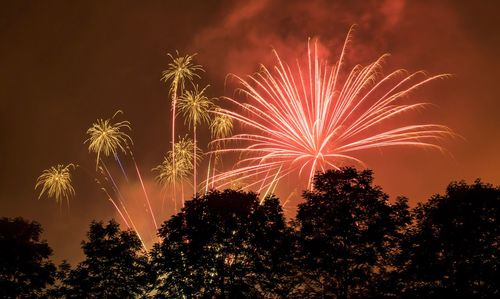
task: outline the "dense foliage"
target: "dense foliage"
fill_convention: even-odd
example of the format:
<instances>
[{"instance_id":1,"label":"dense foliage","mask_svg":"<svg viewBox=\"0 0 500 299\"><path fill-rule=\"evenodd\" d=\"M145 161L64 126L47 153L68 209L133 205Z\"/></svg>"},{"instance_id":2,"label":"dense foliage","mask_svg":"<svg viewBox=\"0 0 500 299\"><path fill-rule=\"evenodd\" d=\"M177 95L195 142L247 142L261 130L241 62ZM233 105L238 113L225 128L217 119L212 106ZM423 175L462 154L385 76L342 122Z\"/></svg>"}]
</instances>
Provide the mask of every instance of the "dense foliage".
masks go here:
<instances>
[{"instance_id":1,"label":"dense foliage","mask_svg":"<svg viewBox=\"0 0 500 299\"><path fill-rule=\"evenodd\" d=\"M286 225L278 200L270 197L261 206L256 194L230 190L214 191L200 198L196 198L187 203L183 211L164 224L159 233L163 241L156 245L152 253L152 262L159 277L156 283L159 297L233 297L237 298L262 296L270 291L275 285L279 285L279 277L272 276L281 265L285 256L291 252L291 242L289 242L290 229Z\"/></svg>"},{"instance_id":2,"label":"dense foliage","mask_svg":"<svg viewBox=\"0 0 500 299\"><path fill-rule=\"evenodd\" d=\"M435 195L427 202L410 209L405 198L398 198L391 202L381 188L373 185L372 171L345 168L316 174L314 188L303 193L304 202L299 205L296 217L287 222L279 200L272 196L261 202L257 194L235 190L213 191L188 201L181 211L163 223L158 233L160 240L149 253L143 252L139 238L132 231L121 231L116 222L93 222L82 247L86 258L74 268L63 262L57 271L50 259L51 249L40 237L40 224L19 219L0 219L0 298L56 297L71 298L371 298L494 298L500 296L499 277L499 250L500 188L477 181L471 185L461 182L450 183L444 195Z\"/></svg>"},{"instance_id":3,"label":"dense foliage","mask_svg":"<svg viewBox=\"0 0 500 299\"><path fill-rule=\"evenodd\" d=\"M500 272L500 188L482 183L478 180L470 186L463 182L453 183L448 186L445 195L435 195L427 203L419 204L413 212L416 225L407 231L401 257L404 263L400 270L404 278L403 290L406 297L447 298L498 298L500 294L499 282Z\"/></svg>"},{"instance_id":4,"label":"dense foliage","mask_svg":"<svg viewBox=\"0 0 500 299\"><path fill-rule=\"evenodd\" d=\"M141 243L136 234L130 231L121 231L117 222L111 221L106 225L100 222L92 222L88 234L88 241L82 241L82 248L86 258L73 269L63 276L62 282L58 295L64 298L134 298L145 293L151 278L147 257L141 252L142 248Z\"/></svg>"},{"instance_id":5,"label":"dense foliage","mask_svg":"<svg viewBox=\"0 0 500 299\"><path fill-rule=\"evenodd\" d=\"M56 272L56 267L49 259L52 254L52 250L45 241L40 240L40 236L42 229L40 223L27 221L21 218L0 218L0 298L34 298L41 297L46 286L52 284L54 280Z\"/></svg>"},{"instance_id":6,"label":"dense foliage","mask_svg":"<svg viewBox=\"0 0 500 299\"><path fill-rule=\"evenodd\" d=\"M305 203L299 205L297 219L299 226L300 258L306 274L307 282L307 294L315 298L354 298L373 297L382 292L381 285L387 273L391 271L391 259L398 246L397 242L401 229L410 223L410 218L407 212L408 208L405 199L398 199L394 205L388 204L388 196L378 187L372 186L372 173L368 170L360 172L350 168L343 171L330 171L316 176L314 190L304 192Z\"/></svg>"}]
</instances>

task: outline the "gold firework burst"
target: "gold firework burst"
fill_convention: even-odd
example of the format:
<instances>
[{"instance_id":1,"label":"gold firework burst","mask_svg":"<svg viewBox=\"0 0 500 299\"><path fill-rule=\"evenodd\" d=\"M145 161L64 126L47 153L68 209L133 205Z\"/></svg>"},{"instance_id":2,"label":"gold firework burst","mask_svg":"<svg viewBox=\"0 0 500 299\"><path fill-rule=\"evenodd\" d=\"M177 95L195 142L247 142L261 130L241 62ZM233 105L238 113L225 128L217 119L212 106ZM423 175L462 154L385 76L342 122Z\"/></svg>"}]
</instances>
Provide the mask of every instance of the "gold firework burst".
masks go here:
<instances>
[{"instance_id":1,"label":"gold firework burst","mask_svg":"<svg viewBox=\"0 0 500 299\"><path fill-rule=\"evenodd\" d=\"M96 168L98 164L102 152L106 157L111 154L116 155L118 150L120 150L124 153L126 153L127 142L133 143L131 138L125 133L120 130L125 129L131 130L130 126L130 122L126 121L117 122L113 123L112 121L117 114L122 113L120 110L115 113L111 119L99 119L87 130L87 134L91 136L83 143L89 142L89 152L93 152L97 154L96 163Z\"/></svg>"},{"instance_id":2,"label":"gold firework burst","mask_svg":"<svg viewBox=\"0 0 500 299\"><path fill-rule=\"evenodd\" d=\"M190 126L196 127L203 122L209 122L210 118L209 112L213 105L212 101L205 95L205 92L208 87L208 85L200 91L197 85L194 85L193 90L186 90L184 94L178 99L179 110L185 118L185 122Z\"/></svg>"},{"instance_id":3,"label":"gold firework burst","mask_svg":"<svg viewBox=\"0 0 500 299\"><path fill-rule=\"evenodd\" d=\"M161 80L166 82L171 80L171 86L170 93L176 93L179 86L183 91L186 80L190 81L195 77L200 77L196 72L203 71L202 65L193 64L193 59L197 54L181 56L177 50L176 52L176 57L169 53L168 54L172 61L168 64L167 69L162 72Z\"/></svg>"},{"instance_id":4,"label":"gold firework burst","mask_svg":"<svg viewBox=\"0 0 500 299\"><path fill-rule=\"evenodd\" d=\"M54 198L57 203L61 203L64 198L67 202L71 196L74 196L75 192L71 184L71 168L75 169L77 167L71 163L66 166L59 164L43 171L41 175L37 179L35 189L41 186L42 188L38 198L41 198L45 192L49 198Z\"/></svg>"},{"instance_id":5,"label":"gold firework burst","mask_svg":"<svg viewBox=\"0 0 500 299\"><path fill-rule=\"evenodd\" d=\"M200 160L199 149L197 149L197 153L195 159L193 159L193 153L192 149L194 145L193 141L185 136L179 140L175 145L175 165L173 162L172 152L170 150L165 157L163 162L151 170L158 172L156 179L159 184L165 187L169 184L171 184L177 181L181 181L189 176L193 168L193 160L198 161Z\"/></svg>"},{"instance_id":6,"label":"gold firework burst","mask_svg":"<svg viewBox=\"0 0 500 299\"><path fill-rule=\"evenodd\" d=\"M226 115L221 114L214 117L210 124L210 129L212 137L212 138L216 139L228 137L232 132L233 126L233 122L231 118Z\"/></svg>"}]
</instances>

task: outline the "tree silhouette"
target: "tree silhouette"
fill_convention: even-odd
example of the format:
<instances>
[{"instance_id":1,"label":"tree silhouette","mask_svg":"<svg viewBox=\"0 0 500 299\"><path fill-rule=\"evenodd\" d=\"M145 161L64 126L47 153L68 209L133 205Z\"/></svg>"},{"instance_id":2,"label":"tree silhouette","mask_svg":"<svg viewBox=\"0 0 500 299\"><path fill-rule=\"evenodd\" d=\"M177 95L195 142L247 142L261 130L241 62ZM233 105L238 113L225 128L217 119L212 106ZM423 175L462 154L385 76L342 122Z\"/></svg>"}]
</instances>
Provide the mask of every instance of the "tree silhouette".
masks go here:
<instances>
[{"instance_id":1,"label":"tree silhouette","mask_svg":"<svg viewBox=\"0 0 500 299\"><path fill-rule=\"evenodd\" d=\"M274 292L275 288L282 292L286 292L286 288L281 285L278 271L285 271L284 263L291 244L287 241L290 231L287 227L278 199L269 198L260 206L257 194L231 190L222 191L213 191L201 197L188 201L180 213L174 216L162 226L159 233L163 241L155 246L153 253L153 265L159 276L156 285L158 292L157 297L218 298L240 298L259 297L266 293Z\"/></svg>"},{"instance_id":2,"label":"tree silhouette","mask_svg":"<svg viewBox=\"0 0 500 299\"><path fill-rule=\"evenodd\" d=\"M377 186L372 186L372 172L368 170L358 172L353 168L343 168L337 171L331 170L316 175L314 181L314 190L304 192L305 203L299 205L297 217L301 244L304 279L304 297L339 298L352 298L383 297L382 290L378 282L383 281L384 277L391 268L392 255L397 245L397 240L401 231L410 220L406 200L401 198L393 205L388 204L388 196Z\"/></svg>"},{"instance_id":3,"label":"tree silhouette","mask_svg":"<svg viewBox=\"0 0 500 299\"><path fill-rule=\"evenodd\" d=\"M104 226L102 222L92 222L88 234L88 241L83 241L82 246L85 256L85 260L79 263L75 269L71 270L63 280L63 284L58 293L65 298L135 298L146 293L151 275L148 264L147 257L141 253L142 245L136 234L131 231L121 231L118 224L113 220Z\"/></svg>"},{"instance_id":4,"label":"tree silhouette","mask_svg":"<svg viewBox=\"0 0 500 299\"><path fill-rule=\"evenodd\" d=\"M418 205L414 211L416 222L414 228L408 232L403 252L404 296L408 298L495 298L500 296L499 280L500 274L500 188L485 184L478 180L469 186L465 182L451 183L448 187L445 195L435 195L426 203Z\"/></svg>"},{"instance_id":5,"label":"tree silhouette","mask_svg":"<svg viewBox=\"0 0 500 299\"><path fill-rule=\"evenodd\" d=\"M51 285L54 281L56 269L55 265L49 259L52 254L52 250L49 246L46 241L41 241L40 236L42 229L40 224L36 222L32 222L19 218L6 218L0 218L0 298L38 298L43 297L45 288Z\"/></svg>"},{"instance_id":6,"label":"tree silhouette","mask_svg":"<svg viewBox=\"0 0 500 299\"><path fill-rule=\"evenodd\" d=\"M266 298L289 298L296 295L300 278L298 269L299 265L296 264L297 243L293 229L287 224L283 212L279 199L271 195L259 206L252 216L252 225L250 229L250 234L253 250L251 254L254 265L254 275L252 284L258 288L259 294Z\"/></svg>"},{"instance_id":7,"label":"tree silhouette","mask_svg":"<svg viewBox=\"0 0 500 299\"><path fill-rule=\"evenodd\" d=\"M65 298L68 293L68 288L64 284L68 277L71 271L71 265L64 259L59 265L56 272L55 276L55 280L51 287L47 290L46 295L47 293L48 298Z\"/></svg>"},{"instance_id":8,"label":"tree silhouette","mask_svg":"<svg viewBox=\"0 0 500 299\"><path fill-rule=\"evenodd\" d=\"M74 268L64 261L57 267L49 260L52 250L45 241L40 241L41 225L19 218L0 218L0 298L304 298L500 298L499 276L500 236L500 188L477 181L470 185L463 182L450 183L444 195L436 195L410 211L406 199L401 197L391 204L381 188L373 185L372 171L358 171L350 167L315 174L313 190L303 192L304 202L299 204L296 219L287 224L278 198L270 196L261 201L257 194L238 190L213 191L188 201L183 209L164 223L158 232L161 242L154 245L149 256L143 250L141 242L133 231L121 231L117 222L92 222L86 240L81 243L86 258Z\"/></svg>"}]
</instances>

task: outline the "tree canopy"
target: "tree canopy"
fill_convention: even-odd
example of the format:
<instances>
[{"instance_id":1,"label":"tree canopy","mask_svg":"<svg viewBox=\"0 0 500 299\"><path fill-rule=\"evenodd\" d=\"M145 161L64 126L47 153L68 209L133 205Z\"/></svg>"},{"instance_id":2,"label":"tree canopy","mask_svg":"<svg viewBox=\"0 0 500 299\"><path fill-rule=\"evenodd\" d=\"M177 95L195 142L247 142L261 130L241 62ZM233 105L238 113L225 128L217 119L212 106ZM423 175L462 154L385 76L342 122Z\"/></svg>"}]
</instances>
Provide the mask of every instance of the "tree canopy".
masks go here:
<instances>
[{"instance_id":1,"label":"tree canopy","mask_svg":"<svg viewBox=\"0 0 500 299\"><path fill-rule=\"evenodd\" d=\"M86 258L81 262L63 278L63 284L59 292L62 297L67 298L135 298L146 293L152 276L146 254L141 252L142 246L136 234L130 231L120 231L118 223L110 221L105 225L101 222L92 222L87 236L88 240L82 242L82 248Z\"/></svg>"},{"instance_id":2,"label":"tree canopy","mask_svg":"<svg viewBox=\"0 0 500 299\"><path fill-rule=\"evenodd\" d=\"M281 266L280 256L291 249L291 244L287 242L290 231L287 227L278 199L272 197L267 198L261 206L256 194L232 190L214 191L188 202L181 212L173 217L163 225L159 232L162 242L156 245L153 251L153 264L159 278L156 284L158 288L158 297L258 297L274 288L279 288L278 277L272 276L272 272Z\"/></svg>"},{"instance_id":3,"label":"tree canopy","mask_svg":"<svg viewBox=\"0 0 500 299\"><path fill-rule=\"evenodd\" d=\"M470 185L463 182L454 182L449 185L444 195L435 195L428 202L418 205L414 211L413 218L416 224L407 233L403 254L404 267L401 271L405 277L404 289L406 296L434 298L492 298L500 296L500 291L498 277L500 277L500 188L477 181Z\"/></svg>"},{"instance_id":4,"label":"tree canopy","mask_svg":"<svg viewBox=\"0 0 500 299\"><path fill-rule=\"evenodd\" d=\"M402 198L398 199L395 204L389 204L387 195L377 186L373 186L372 172L368 170L358 172L355 168L345 168L338 171L329 171L317 174L314 180L314 190L304 192L305 203L299 205L297 220L299 227L301 255L302 263L306 267L307 293L313 297L353 298L372 297L381 292L377 285L383 278L383 274L390 270L391 255L397 245L396 241L402 228L410 222L406 199Z\"/></svg>"},{"instance_id":5,"label":"tree canopy","mask_svg":"<svg viewBox=\"0 0 500 299\"><path fill-rule=\"evenodd\" d=\"M40 240L41 224L18 218L0 218L0 297L7 298L307 298L495 298L500 296L499 277L499 244L500 188L478 181L469 185L464 182L452 182L443 195L437 194L411 210L405 197L390 200L380 187L373 184L373 173L368 170L359 171L350 167L315 174L313 189L305 191L295 218L286 220L279 199L271 195L261 201L258 194L236 190L214 190L185 202L185 207L162 224L158 232L159 241L149 252L145 252L137 235L131 230L121 230L117 222L91 222L86 241L82 241L84 259L73 267L64 261L57 269L50 259L52 252L46 241Z\"/></svg>"},{"instance_id":6,"label":"tree canopy","mask_svg":"<svg viewBox=\"0 0 500 299\"><path fill-rule=\"evenodd\" d=\"M49 246L46 241L40 239L42 228L39 223L30 221L20 218L14 218L14 219L2 217L0 220L0 297L5 298L35 298L42 297L46 287L50 285L54 282L56 271L56 267L51 261L52 250Z\"/></svg>"}]
</instances>

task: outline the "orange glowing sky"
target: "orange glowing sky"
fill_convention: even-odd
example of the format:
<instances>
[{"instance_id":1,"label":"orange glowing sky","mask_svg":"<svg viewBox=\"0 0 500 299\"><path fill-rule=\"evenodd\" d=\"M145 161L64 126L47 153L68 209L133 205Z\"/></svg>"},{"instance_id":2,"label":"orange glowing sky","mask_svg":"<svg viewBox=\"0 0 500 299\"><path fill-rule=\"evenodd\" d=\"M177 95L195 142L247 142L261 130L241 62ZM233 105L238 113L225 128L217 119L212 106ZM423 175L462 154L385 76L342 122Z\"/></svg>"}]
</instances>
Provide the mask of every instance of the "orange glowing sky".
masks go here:
<instances>
[{"instance_id":1,"label":"orange glowing sky","mask_svg":"<svg viewBox=\"0 0 500 299\"><path fill-rule=\"evenodd\" d=\"M275 48L286 61L302 55L308 38L320 38L323 54L332 62L336 60L340 46L350 26L357 24L347 58L349 65L369 63L384 53L392 53L383 69L388 72L397 68L426 71L430 74L451 73L452 78L428 84L413 100L430 102L436 106L409 116L416 122L435 122L451 127L466 140L445 143L453 158L434 151L389 148L362 153L360 157L375 173L376 182L393 198L398 195L408 196L412 205L427 199L433 194L443 192L449 181L464 179L470 182L478 177L493 184L500 184L500 101L497 94L500 69L500 35L496 32L500 25L497 13L500 6L497 1L481 1L480 5L471 1L319 1L252 1L120 1L74 1L14 2L4 3L0 12L0 97L2 104L0 123L2 142L0 154L3 175L0 181L0 216L20 216L41 222L45 230L44 236L55 250L56 258L76 261L81 255L79 246L92 219L105 220L115 216L114 210L93 182L94 161L83 144L87 127L98 117L109 117L119 108L132 124L136 158L147 179L146 185L160 210L161 196L153 184L150 169L158 164L169 147L170 127L168 89L159 79L168 62L166 52L198 53L197 60L206 70L202 83L211 83L210 96L233 95L234 85L225 83L227 73L244 75L255 71L259 63L273 63L271 49ZM68 210L46 200L38 200L33 188L36 178L42 170L54 164L71 162L81 164L74 183L77 194ZM136 198L137 188L126 186L122 189L132 198Z\"/></svg>"}]
</instances>

